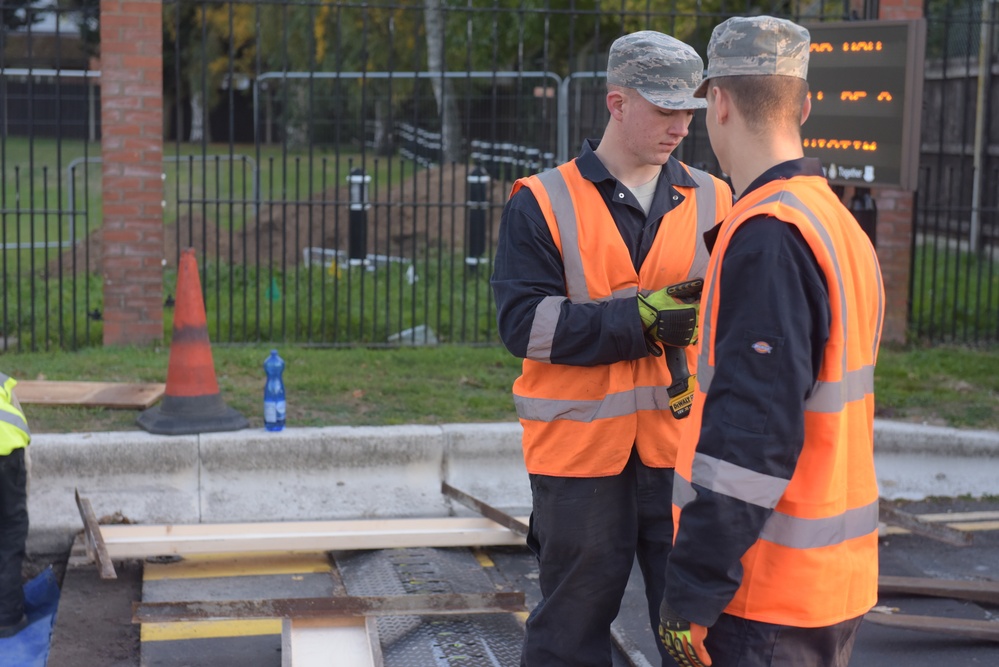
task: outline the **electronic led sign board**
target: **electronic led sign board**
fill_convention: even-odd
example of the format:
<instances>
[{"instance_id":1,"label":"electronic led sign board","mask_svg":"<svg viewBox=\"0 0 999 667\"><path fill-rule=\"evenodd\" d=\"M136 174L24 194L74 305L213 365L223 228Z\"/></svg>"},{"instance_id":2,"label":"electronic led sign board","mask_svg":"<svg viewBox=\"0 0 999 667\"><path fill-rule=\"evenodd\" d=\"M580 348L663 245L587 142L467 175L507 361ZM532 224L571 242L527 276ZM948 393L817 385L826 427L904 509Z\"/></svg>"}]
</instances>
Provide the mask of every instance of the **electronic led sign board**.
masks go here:
<instances>
[{"instance_id":1,"label":"electronic led sign board","mask_svg":"<svg viewBox=\"0 0 999 667\"><path fill-rule=\"evenodd\" d=\"M811 114L802 128L804 153L821 161L829 181L834 184L867 187L895 187L905 190L915 190L918 173L923 66L925 51L925 21L857 21L807 25L811 38L808 78L811 102Z\"/></svg>"}]
</instances>

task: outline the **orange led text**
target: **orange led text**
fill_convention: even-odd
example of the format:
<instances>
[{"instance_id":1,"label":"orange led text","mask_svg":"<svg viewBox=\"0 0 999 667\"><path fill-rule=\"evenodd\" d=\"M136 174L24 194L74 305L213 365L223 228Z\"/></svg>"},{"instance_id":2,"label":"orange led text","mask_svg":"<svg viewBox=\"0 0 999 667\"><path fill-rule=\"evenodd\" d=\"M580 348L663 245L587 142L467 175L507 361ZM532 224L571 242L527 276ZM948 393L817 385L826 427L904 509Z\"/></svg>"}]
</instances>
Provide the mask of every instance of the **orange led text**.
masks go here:
<instances>
[{"instance_id":1,"label":"orange led text","mask_svg":"<svg viewBox=\"0 0 999 667\"><path fill-rule=\"evenodd\" d=\"M815 148L835 150L850 150L872 152L877 150L877 141L850 140L846 139L818 139L814 138L810 139L807 138L803 140L803 148Z\"/></svg>"}]
</instances>

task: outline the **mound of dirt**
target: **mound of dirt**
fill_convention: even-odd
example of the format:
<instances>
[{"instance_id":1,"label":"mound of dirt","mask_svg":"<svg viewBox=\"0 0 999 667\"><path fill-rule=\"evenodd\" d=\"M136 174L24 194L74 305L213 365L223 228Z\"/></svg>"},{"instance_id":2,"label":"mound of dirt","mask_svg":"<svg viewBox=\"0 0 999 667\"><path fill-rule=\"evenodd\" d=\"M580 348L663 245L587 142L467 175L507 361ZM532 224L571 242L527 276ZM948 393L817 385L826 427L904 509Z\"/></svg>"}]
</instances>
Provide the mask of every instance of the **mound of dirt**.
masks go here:
<instances>
[{"instance_id":1,"label":"mound of dirt","mask_svg":"<svg viewBox=\"0 0 999 667\"><path fill-rule=\"evenodd\" d=\"M239 230L219 226L198 211L180 213L177 224L167 225L164 230L164 256L168 266L175 267L181 249L194 247L198 258L240 265L294 266L303 260L303 250L309 246L347 251L349 238L349 190L346 184L314 195L310 200L262 201L258 217L254 218L252 205L247 206L247 223ZM417 257L428 247L464 250L469 208L466 204L468 165L455 165L425 168L411 178L386 188L371 183L370 207L367 212L367 253ZM75 248L54 260L49 269L55 273L61 261L64 274L72 269L74 252L78 272L86 271L87 261L91 270L100 271L103 256L101 231L97 230ZM491 180L488 189L490 205L486 212L487 253L496 245L500 214L510 189L510 182ZM235 206L237 213L244 206L240 203Z\"/></svg>"}]
</instances>

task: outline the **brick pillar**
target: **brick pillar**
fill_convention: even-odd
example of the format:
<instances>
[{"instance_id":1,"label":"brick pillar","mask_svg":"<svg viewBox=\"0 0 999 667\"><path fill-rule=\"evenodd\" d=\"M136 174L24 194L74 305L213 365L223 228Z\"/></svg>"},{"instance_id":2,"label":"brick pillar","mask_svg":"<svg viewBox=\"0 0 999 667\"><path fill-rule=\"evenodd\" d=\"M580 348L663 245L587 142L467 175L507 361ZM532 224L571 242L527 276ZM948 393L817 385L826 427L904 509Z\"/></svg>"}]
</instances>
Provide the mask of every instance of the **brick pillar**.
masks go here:
<instances>
[{"instance_id":1,"label":"brick pillar","mask_svg":"<svg viewBox=\"0 0 999 667\"><path fill-rule=\"evenodd\" d=\"M878 255L882 270L886 294L886 310L883 334L884 341L904 342L906 338L910 283L910 258L914 218L913 193L909 191L882 189L871 189L878 209L878 218L876 234ZM879 18L885 20L917 19L922 17L922 0L880 0Z\"/></svg>"},{"instance_id":2,"label":"brick pillar","mask_svg":"<svg viewBox=\"0 0 999 667\"><path fill-rule=\"evenodd\" d=\"M104 345L141 345L163 340L163 197L162 170L163 147L162 54L162 0L100 0L101 72L101 109L103 177L103 243Z\"/></svg>"}]
</instances>

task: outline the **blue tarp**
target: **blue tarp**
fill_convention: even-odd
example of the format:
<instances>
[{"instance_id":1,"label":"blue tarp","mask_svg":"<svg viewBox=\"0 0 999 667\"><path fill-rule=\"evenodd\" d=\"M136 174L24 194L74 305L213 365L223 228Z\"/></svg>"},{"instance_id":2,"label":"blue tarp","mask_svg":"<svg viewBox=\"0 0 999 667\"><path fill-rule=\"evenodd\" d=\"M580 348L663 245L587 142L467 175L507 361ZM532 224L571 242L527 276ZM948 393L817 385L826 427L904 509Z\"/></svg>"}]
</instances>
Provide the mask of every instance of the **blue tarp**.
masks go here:
<instances>
[{"instance_id":1,"label":"blue tarp","mask_svg":"<svg viewBox=\"0 0 999 667\"><path fill-rule=\"evenodd\" d=\"M48 658L51 634L59 601L59 588L51 568L48 568L24 585L26 613L30 624L13 637L0 639L0 667L44 667Z\"/></svg>"}]
</instances>

